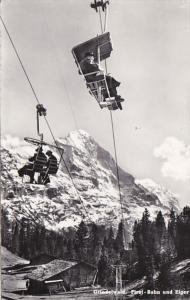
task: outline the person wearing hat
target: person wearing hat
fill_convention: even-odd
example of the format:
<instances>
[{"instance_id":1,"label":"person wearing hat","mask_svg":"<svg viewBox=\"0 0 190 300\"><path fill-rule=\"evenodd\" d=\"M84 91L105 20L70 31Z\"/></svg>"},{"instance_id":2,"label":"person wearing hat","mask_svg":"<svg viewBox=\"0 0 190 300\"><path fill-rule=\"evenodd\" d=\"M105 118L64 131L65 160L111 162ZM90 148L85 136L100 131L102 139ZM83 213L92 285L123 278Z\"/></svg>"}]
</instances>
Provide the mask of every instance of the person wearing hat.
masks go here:
<instances>
[{"instance_id":1,"label":"person wearing hat","mask_svg":"<svg viewBox=\"0 0 190 300\"><path fill-rule=\"evenodd\" d=\"M90 51L88 52L86 52L83 59L80 62L80 66L83 74L85 75L86 74L93 73L95 74L86 75L85 77L87 81L87 82L91 82L97 80L96 75L102 73L103 75L103 69L101 69L99 65L95 62L94 53Z\"/></svg>"},{"instance_id":2,"label":"person wearing hat","mask_svg":"<svg viewBox=\"0 0 190 300\"><path fill-rule=\"evenodd\" d=\"M95 61L94 53L90 51L88 52L86 52L83 59L81 60L80 65L81 70L84 75L87 82L93 82L95 81L104 79L104 72L103 70ZM120 109L122 109L121 103L119 102L124 101L117 93L117 89L116 88L121 84L111 76L109 75L105 75L106 80L110 96L111 97L115 97L116 100ZM105 91L104 98L107 98L109 95ZM89 74L89 73L93 73L94 74Z\"/></svg>"}]
</instances>

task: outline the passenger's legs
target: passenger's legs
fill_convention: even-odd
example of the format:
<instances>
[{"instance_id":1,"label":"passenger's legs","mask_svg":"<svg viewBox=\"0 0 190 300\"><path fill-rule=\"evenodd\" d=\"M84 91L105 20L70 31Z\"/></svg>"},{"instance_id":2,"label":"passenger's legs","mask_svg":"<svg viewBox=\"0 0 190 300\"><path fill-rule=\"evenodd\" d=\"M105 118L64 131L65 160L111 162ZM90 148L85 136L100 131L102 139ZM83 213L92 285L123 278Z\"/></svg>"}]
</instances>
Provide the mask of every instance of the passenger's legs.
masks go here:
<instances>
[{"instance_id":1,"label":"passenger's legs","mask_svg":"<svg viewBox=\"0 0 190 300\"><path fill-rule=\"evenodd\" d=\"M41 173L40 174L38 182L40 184L44 184L44 185L50 182L50 180L49 175L45 172Z\"/></svg>"},{"instance_id":2,"label":"passenger's legs","mask_svg":"<svg viewBox=\"0 0 190 300\"><path fill-rule=\"evenodd\" d=\"M46 185L48 183L50 183L50 179L48 173L43 180L43 184Z\"/></svg>"},{"instance_id":3,"label":"passenger's legs","mask_svg":"<svg viewBox=\"0 0 190 300\"><path fill-rule=\"evenodd\" d=\"M22 177L25 175L28 175L30 178L30 183L33 183L34 179L34 177L33 164L30 164L26 165L20 169L18 171L19 176Z\"/></svg>"},{"instance_id":4,"label":"passenger's legs","mask_svg":"<svg viewBox=\"0 0 190 300\"><path fill-rule=\"evenodd\" d=\"M120 84L120 82L119 82L112 77L108 75L106 75L106 79L107 83L108 84L110 88L115 88L119 86Z\"/></svg>"},{"instance_id":5,"label":"passenger's legs","mask_svg":"<svg viewBox=\"0 0 190 300\"><path fill-rule=\"evenodd\" d=\"M30 171L27 175L29 175L30 179L30 183L33 183L34 181L34 173L35 175L34 171Z\"/></svg>"},{"instance_id":6,"label":"passenger's legs","mask_svg":"<svg viewBox=\"0 0 190 300\"><path fill-rule=\"evenodd\" d=\"M118 82L112 77L108 75L106 75L106 80L108 88L110 95L110 97L116 97L117 95L117 91L116 87L120 85L120 83Z\"/></svg>"}]
</instances>

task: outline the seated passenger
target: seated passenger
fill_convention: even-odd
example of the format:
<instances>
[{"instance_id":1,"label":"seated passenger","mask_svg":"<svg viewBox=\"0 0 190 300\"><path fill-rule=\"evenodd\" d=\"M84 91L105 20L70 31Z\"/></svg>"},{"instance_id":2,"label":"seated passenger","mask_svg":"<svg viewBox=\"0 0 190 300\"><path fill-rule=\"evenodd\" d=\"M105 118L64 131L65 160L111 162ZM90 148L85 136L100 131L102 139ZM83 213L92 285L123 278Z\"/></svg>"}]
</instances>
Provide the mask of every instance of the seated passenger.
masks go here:
<instances>
[{"instance_id":1,"label":"seated passenger","mask_svg":"<svg viewBox=\"0 0 190 300\"><path fill-rule=\"evenodd\" d=\"M86 75L85 77L87 81L88 82L92 82L97 80L97 76L101 74L103 75L103 69L101 69L99 65L94 61L94 56L93 52L86 52L84 57L80 62L80 66L82 71L84 75L87 74L95 72L93 73L95 74Z\"/></svg>"},{"instance_id":2,"label":"seated passenger","mask_svg":"<svg viewBox=\"0 0 190 300\"><path fill-rule=\"evenodd\" d=\"M30 183L32 183L34 182L34 178L35 172L41 173L42 172L44 167L46 166L47 162L47 158L45 154L44 155L43 150L41 146L40 146L34 151L36 152L33 156L28 159L29 162L33 162L25 165L25 166L18 170L18 173L20 177L24 177L22 176L27 175L30 177Z\"/></svg>"},{"instance_id":3,"label":"seated passenger","mask_svg":"<svg viewBox=\"0 0 190 300\"><path fill-rule=\"evenodd\" d=\"M56 174L58 170L58 166L57 159L53 154L52 151L48 150L46 153L46 154L48 157L47 166L49 175L50 174Z\"/></svg>"},{"instance_id":4,"label":"seated passenger","mask_svg":"<svg viewBox=\"0 0 190 300\"><path fill-rule=\"evenodd\" d=\"M93 52L86 52L85 55L84 59L81 60L80 65L82 71L85 76L87 82L91 82L100 80L104 79L104 73L103 71L95 61ZM112 77L108 75L105 75L106 80L110 96L111 97L115 97L115 99L117 102L119 108L122 109L121 103L120 102L125 100L120 97L122 96L117 95L117 92L116 87L117 87L121 84ZM108 93L106 93L102 96L104 96L104 99L109 97ZM90 73L95 73L93 74L88 74Z\"/></svg>"},{"instance_id":5,"label":"seated passenger","mask_svg":"<svg viewBox=\"0 0 190 300\"><path fill-rule=\"evenodd\" d=\"M46 165L46 171L43 172L41 178L42 183L45 184L49 183L50 181L49 175L51 175L52 173L52 175L57 173L58 169L58 165L57 158L53 155L52 151L48 150L46 153L47 156L49 157L47 162Z\"/></svg>"},{"instance_id":6,"label":"seated passenger","mask_svg":"<svg viewBox=\"0 0 190 300\"><path fill-rule=\"evenodd\" d=\"M34 170L35 172L39 172L43 171L44 167L45 165L46 167L47 162L47 158L45 154L43 152L42 146L40 146L34 151L36 151L36 155L35 153L34 156L30 158L29 159L30 162L34 162Z\"/></svg>"}]
</instances>

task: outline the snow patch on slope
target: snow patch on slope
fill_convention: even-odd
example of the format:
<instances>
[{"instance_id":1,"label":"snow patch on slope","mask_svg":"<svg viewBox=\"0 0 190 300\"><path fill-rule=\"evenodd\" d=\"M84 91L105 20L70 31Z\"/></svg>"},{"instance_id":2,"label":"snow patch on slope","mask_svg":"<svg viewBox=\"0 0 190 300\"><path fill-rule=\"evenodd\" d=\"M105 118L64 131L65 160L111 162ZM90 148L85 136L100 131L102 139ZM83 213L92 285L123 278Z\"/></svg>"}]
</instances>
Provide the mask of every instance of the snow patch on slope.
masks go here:
<instances>
[{"instance_id":1,"label":"snow patch on slope","mask_svg":"<svg viewBox=\"0 0 190 300\"><path fill-rule=\"evenodd\" d=\"M104 225L117 227L121 219L122 213L128 225L129 235L131 232L135 219L140 219L146 206L150 213L155 215L161 208L167 216L172 205L177 208L177 200L172 193L168 192L163 188L150 181L135 180L132 175L119 168L121 192L122 204L122 212L118 190L115 161L110 153L97 144L93 138L83 130L71 132L66 138L59 138L58 142L65 150L63 156L65 163L61 163L60 168L56 176L51 176L51 183L45 186L34 185L23 183L21 178L17 175L17 169L25 164L29 156L33 155L36 146L28 144L24 141L8 136L3 140L1 153L2 157L2 184L3 188L2 199L2 207L7 210L10 218L14 219L14 217L21 218L24 216L36 222L42 223L49 229L60 230L64 227L77 226L82 219ZM44 147L45 152L49 147Z\"/></svg>"},{"instance_id":2,"label":"snow patch on slope","mask_svg":"<svg viewBox=\"0 0 190 300\"><path fill-rule=\"evenodd\" d=\"M147 178L148 179L140 179L142 180L137 179L136 178L135 183L145 188L151 193L155 194L156 195L163 206L171 209L172 208L177 211L181 210L180 209L178 199L179 196L166 189L166 188L156 183L151 179ZM157 204L159 205L159 201Z\"/></svg>"}]
</instances>

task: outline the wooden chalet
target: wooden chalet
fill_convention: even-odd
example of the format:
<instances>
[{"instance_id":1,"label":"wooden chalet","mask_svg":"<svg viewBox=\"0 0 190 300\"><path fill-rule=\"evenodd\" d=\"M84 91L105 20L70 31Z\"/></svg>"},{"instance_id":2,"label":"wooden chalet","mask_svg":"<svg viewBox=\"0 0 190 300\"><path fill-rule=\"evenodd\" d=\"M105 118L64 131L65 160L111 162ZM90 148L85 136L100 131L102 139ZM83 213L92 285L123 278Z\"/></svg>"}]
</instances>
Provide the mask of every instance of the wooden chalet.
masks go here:
<instances>
[{"instance_id":1,"label":"wooden chalet","mask_svg":"<svg viewBox=\"0 0 190 300\"><path fill-rule=\"evenodd\" d=\"M47 293L52 294L52 293L68 291L78 287L91 286L94 282L97 271L95 267L91 265L84 262L68 261L57 259L43 265L39 265L36 270L32 271L28 278L28 292L32 294L36 294Z\"/></svg>"}]
</instances>

